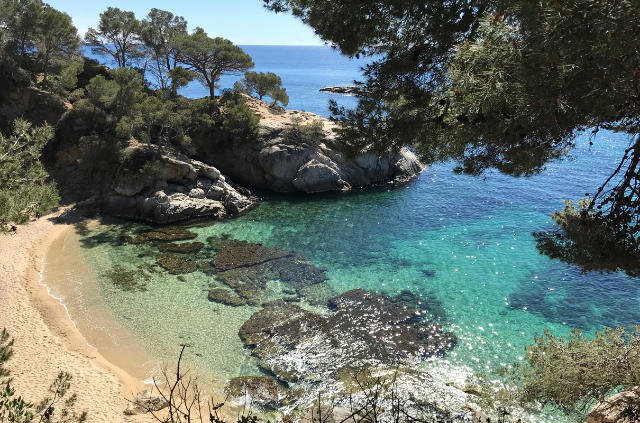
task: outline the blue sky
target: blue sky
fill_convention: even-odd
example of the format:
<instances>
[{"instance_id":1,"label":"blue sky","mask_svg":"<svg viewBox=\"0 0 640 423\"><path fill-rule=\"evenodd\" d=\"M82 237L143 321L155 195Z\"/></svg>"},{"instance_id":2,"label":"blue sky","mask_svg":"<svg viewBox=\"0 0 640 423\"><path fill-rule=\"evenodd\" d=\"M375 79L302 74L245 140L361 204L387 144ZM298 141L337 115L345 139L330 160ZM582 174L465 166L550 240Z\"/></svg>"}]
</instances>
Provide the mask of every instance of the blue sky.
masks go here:
<instances>
[{"instance_id":1,"label":"blue sky","mask_svg":"<svg viewBox=\"0 0 640 423\"><path fill-rule=\"evenodd\" d=\"M133 11L138 19L144 18L152 8L162 9L183 17L188 21L189 32L197 26L204 28L208 35L214 37L218 36L226 38L238 45L323 45L322 41L314 35L313 31L289 14L277 14L270 12L263 7L263 0L186 0L180 1L158 0L135 0L44 0L58 10L68 13L82 36L89 27L96 27L99 19L99 14L109 7L115 7L128 11Z\"/></svg>"}]
</instances>

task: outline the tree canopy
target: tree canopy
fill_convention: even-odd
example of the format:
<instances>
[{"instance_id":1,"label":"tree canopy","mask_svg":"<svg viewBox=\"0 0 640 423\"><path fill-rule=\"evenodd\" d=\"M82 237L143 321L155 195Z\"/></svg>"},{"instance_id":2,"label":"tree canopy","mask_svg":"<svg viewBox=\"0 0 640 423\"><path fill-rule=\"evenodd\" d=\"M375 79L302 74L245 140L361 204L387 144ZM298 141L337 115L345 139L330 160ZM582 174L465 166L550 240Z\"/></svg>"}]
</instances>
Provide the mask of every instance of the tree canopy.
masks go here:
<instances>
[{"instance_id":1,"label":"tree canopy","mask_svg":"<svg viewBox=\"0 0 640 423\"><path fill-rule=\"evenodd\" d=\"M151 68L160 83L161 88L167 89L170 78L170 71L177 66L177 53L175 47L171 42L176 35L187 34L187 23L183 17L179 16L174 16L173 13L153 8L147 16L141 23L141 28L140 35L141 39L151 54L151 58L155 66Z\"/></svg>"},{"instance_id":2,"label":"tree canopy","mask_svg":"<svg viewBox=\"0 0 640 423\"><path fill-rule=\"evenodd\" d=\"M141 24L133 12L123 11L118 8L108 7L106 11L100 14L100 19L97 29L89 28L85 35L85 41L92 49L95 54L111 56L117 63L119 67L125 67L133 60L142 56L140 38L140 32Z\"/></svg>"},{"instance_id":3,"label":"tree canopy","mask_svg":"<svg viewBox=\"0 0 640 423\"><path fill-rule=\"evenodd\" d=\"M267 7L276 12L289 11L314 28L318 35L349 56L374 55L373 62L364 68L364 80L359 83L359 105L351 111L332 105L332 112L343 124L341 136L349 152L381 151L409 146L427 163L452 160L458 163L457 171L478 175L491 168L512 176L529 176L538 173L551 161L560 159L569 155L579 131L590 131L595 135L601 128L627 132L632 140L615 174L590 197L580 215L582 228L600 228L591 237L571 238L576 232L566 226L578 224L576 219L557 219L561 230L552 235L562 238L561 246L574 248L586 240L603 248L614 243L628 252L638 251L640 204L637 179L640 162L639 118L640 92L640 0L605 2L596 0L543 1L531 2L516 0L435 2L424 0L368 0L362 1L266 0Z\"/></svg>"},{"instance_id":4,"label":"tree canopy","mask_svg":"<svg viewBox=\"0 0 640 423\"><path fill-rule=\"evenodd\" d=\"M39 159L43 147L53 135L53 128L46 126L33 129L26 121L16 120L13 135L9 137L0 136L0 231L8 230L7 223L25 224L37 213L44 214L57 204L59 199L55 183L45 183L48 175Z\"/></svg>"},{"instance_id":5,"label":"tree canopy","mask_svg":"<svg viewBox=\"0 0 640 423\"><path fill-rule=\"evenodd\" d=\"M173 40L179 62L185 65L185 68L193 72L196 79L209 88L211 98L215 97L215 88L220 76L226 73L243 72L255 66L251 57L240 48L228 40L220 37L210 38L203 29L198 27L192 34L179 34Z\"/></svg>"},{"instance_id":6,"label":"tree canopy","mask_svg":"<svg viewBox=\"0 0 640 423\"><path fill-rule=\"evenodd\" d=\"M76 29L73 25L70 16L39 0L0 0L0 68L3 85L24 86L34 82L36 73L41 72L45 75L41 82L46 86L49 73L54 67L56 72L65 67L75 58L80 42Z\"/></svg>"},{"instance_id":7,"label":"tree canopy","mask_svg":"<svg viewBox=\"0 0 640 423\"><path fill-rule=\"evenodd\" d=\"M252 72L245 72L245 76L241 81L244 87L245 92L250 95L257 95L261 101L265 95L273 99L274 102L280 102L283 106L287 106L289 99L288 95L286 93L286 88L281 88L282 82L281 78L274 73L270 72Z\"/></svg>"}]
</instances>

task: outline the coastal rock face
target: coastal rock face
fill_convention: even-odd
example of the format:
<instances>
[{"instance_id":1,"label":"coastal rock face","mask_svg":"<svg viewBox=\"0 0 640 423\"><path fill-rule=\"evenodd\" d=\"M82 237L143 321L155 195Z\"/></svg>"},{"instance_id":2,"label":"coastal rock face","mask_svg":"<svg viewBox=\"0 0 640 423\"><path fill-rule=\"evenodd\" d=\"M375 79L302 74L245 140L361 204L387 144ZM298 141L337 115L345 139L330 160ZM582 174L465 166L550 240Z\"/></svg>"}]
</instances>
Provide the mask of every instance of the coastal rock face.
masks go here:
<instances>
[{"instance_id":1,"label":"coastal rock face","mask_svg":"<svg viewBox=\"0 0 640 423\"><path fill-rule=\"evenodd\" d=\"M250 143L227 143L223 141L214 142L205 147L206 160L240 183L281 192L307 192L340 191L390 180L407 180L417 175L424 169L424 165L408 149L403 149L398 153L389 153L383 156L365 154L354 160L348 160L341 152L333 131L336 124L315 114L297 111L278 112L271 109L262 101L247 97L247 104L255 113L261 117L260 130L263 140ZM287 129L297 124L301 127L318 121L322 122L322 134L300 138L285 136Z\"/></svg>"},{"instance_id":2,"label":"coastal rock face","mask_svg":"<svg viewBox=\"0 0 640 423\"><path fill-rule=\"evenodd\" d=\"M618 393L606 401L601 403L589 413L589 417L586 423L631 423L640 421L640 395L638 391L631 390Z\"/></svg>"},{"instance_id":3,"label":"coastal rock face","mask_svg":"<svg viewBox=\"0 0 640 423\"><path fill-rule=\"evenodd\" d=\"M247 345L253 348L253 354L260 359L259 366L275 374L281 381L290 382L300 380L316 381L334 377L341 369L394 364L407 365L451 349L456 343L456 336L450 332L444 333L441 326L424 320L419 302L415 299L413 305L384 295L372 294L358 288L329 299L332 310L329 314L317 315L295 305L282 301L278 301L268 304L261 310L251 316L240 329L240 335Z\"/></svg>"},{"instance_id":4,"label":"coastal rock face","mask_svg":"<svg viewBox=\"0 0 640 423\"><path fill-rule=\"evenodd\" d=\"M119 176L112 191L102 199L102 212L108 215L140 219L160 223L166 223L200 217L216 217L220 218L245 211L256 204L256 200L251 197L249 191L239 187L228 180L215 168L198 161L190 159L182 154L159 153L156 146L139 146L129 147L138 150L130 153L148 157L147 165L142 172L130 172Z\"/></svg>"}]
</instances>

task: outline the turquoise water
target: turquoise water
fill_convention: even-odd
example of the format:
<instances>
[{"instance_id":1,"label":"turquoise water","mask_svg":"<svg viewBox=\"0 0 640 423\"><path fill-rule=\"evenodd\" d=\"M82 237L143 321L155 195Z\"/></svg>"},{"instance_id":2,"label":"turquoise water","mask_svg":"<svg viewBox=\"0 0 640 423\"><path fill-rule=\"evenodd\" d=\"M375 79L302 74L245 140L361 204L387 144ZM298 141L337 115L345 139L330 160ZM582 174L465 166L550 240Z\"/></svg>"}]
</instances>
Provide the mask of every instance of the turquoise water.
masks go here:
<instances>
[{"instance_id":1,"label":"turquoise water","mask_svg":"<svg viewBox=\"0 0 640 423\"><path fill-rule=\"evenodd\" d=\"M339 194L313 195L280 195L258 192L265 197L258 208L234 220L206 223L189 229L198 233L198 240L205 242L208 236L228 234L235 238L291 250L308 257L316 266L326 266L330 284L340 293L355 288L394 293L404 289L437 296L447 313L446 329L457 333L459 344L443 358L429 363L426 368L447 380L487 371L522 359L525 347L546 328L556 335L566 335L571 327L590 332L608 326L625 326L640 322L639 291L634 281L622 274L581 274L580 270L538 254L531 232L554 228L549 216L567 198L580 198L602 180L627 142L618 134L601 135L590 152L587 140L579 140L573 159L551 165L542 175L526 179L514 179L491 173L485 179L453 174L450 164L430 167L415 180L403 185L385 185ZM225 306L207 301L206 291L219 283L197 271L180 278L158 271L153 257L145 255L152 247L119 243L120 236L147 227L136 223L110 222L84 233L81 239L87 261L98 277L102 297L117 321L131 331L154 356L167 361L174 361L181 342L193 345L187 361L194 370L219 383L233 376L261 374L237 334L240 326L259 308ZM128 293L117 288L103 276L116 264L140 271L148 291Z\"/></svg>"},{"instance_id":2,"label":"turquoise water","mask_svg":"<svg viewBox=\"0 0 640 423\"><path fill-rule=\"evenodd\" d=\"M572 327L591 332L610 326L640 324L640 295L636 282L623 274L582 274L578 269L538 254L531 232L554 229L550 214L563 207L565 197L575 201L594 191L616 165L628 141L623 135L600 132L590 149L588 138L579 138L571 159L549 165L542 174L526 179L513 179L493 172L480 179L452 173L452 164L431 166L416 179L404 185L389 184L342 193L319 195L281 195L257 191L263 200L259 207L236 219L222 222L209 222L192 229L203 243L208 236L228 234L235 238L291 250L308 257L314 265L327 267L330 284L340 293L356 287L393 294L404 289L436 296L448 313L444 328L457 334L459 344L443 358L427 363L425 368L444 379L453 380L521 360L526 346L546 328L556 335L566 335ZM148 226L113 221L82 233L79 240L84 248L85 259L97 277L101 297L116 321L130 331L153 356L173 363L182 342L191 344L188 366L218 384L233 376L260 374L255 361L238 336L238 329L258 307L231 307L209 302L206 291L219 282L197 271L179 278L157 270L150 246L121 244L120 235L136 232ZM310 90L310 86L340 85L357 77L357 65L324 48L314 52L292 47L265 48L250 52L260 68L260 57L269 67L300 90L292 106L326 115L326 96ZM148 290L141 292L126 292L117 288L104 276L115 264L138 271ZM90 308L87 304L70 311L73 319L82 320ZM79 286L61 295L77 295L83 288ZM276 297L280 288L276 281L272 287ZM320 51L327 55L313 58Z\"/></svg>"}]
</instances>

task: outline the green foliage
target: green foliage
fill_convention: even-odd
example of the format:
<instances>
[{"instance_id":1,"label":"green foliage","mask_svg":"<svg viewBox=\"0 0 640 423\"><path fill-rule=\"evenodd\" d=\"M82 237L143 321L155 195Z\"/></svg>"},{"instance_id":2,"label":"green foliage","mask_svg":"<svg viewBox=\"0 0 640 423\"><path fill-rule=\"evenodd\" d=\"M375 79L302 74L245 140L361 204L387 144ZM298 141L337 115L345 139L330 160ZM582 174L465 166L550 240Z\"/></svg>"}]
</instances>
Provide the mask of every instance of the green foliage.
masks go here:
<instances>
[{"instance_id":1,"label":"green foliage","mask_svg":"<svg viewBox=\"0 0 640 423\"><path fill-rule=\"evenodd\" d=\"M100 19L97 30L92 28L88 29L85 35L85 41L92 49L92 53L106 56L110 56L115 60L119 67L124 67L142 56L139 36L141 28L141 24L133 12L122 11L118 8L108 7L106 11L100 14Z\"/></svg>"},{"instance_id":2,"label":"green foliage","mask_svg":"<svg viewBox=\"0 0 640 423\"><path fill-rule=\"evenodd\" d=\"M289 98L286 93L286 89L281 87L282 81L280 77L271 72L266 73L260 72L252 72L246 72L244 77L241 82L245 89L245 92L250 95L257 95L261 101L265 95L271 97L276 102L280 102L283 107L288 106Z\"/></svg>"},{"instance_id":3,"label":"green foliage","mask_svg":"<svg viewBox=\"0 0 640 423\"><path fill-rule=\"evenodd\" d=\"M192 71L196 79L209 88L211 98L214 98L216 84L222 74L236 72L243 72L254 66L250 56L245 53L240 47L236 46L230 41L220 37L210 38L202 28L197 28L191 35L180 34L175 37L172 42L177 54L178 61L185 65L186 69Z\"/></svg>"},{"instance_id":4,"label":"green foliage","mask_svg":"<svg viewBox=\"0 0 640 423\"><path fill-rule=\"evenodd\" d=\"M177 90L188 85L194 78L193 73L187 70L181 66L176 66L168 72L168 75L171 80L171 90L174 95L177 95Z\"/></svg>"},{"instance_id":5,"label":"green foliage","mask_svg":"<svg viewBox=\"0 0 640 423\"><path fill-rule=\"evenodd\" d=\"M76 28L72 25L71 18L66 14L55 9L39 0L1 0L0 5L0 75L5 89L19 88L28 85L36 80L35 75L38 71L44 73L43 83L47 83L49 73L54 70L58 73L76 55L79 44L79 39Z\"/></svg>"},{"instance_id":6,"label":"green foliage","mask_svg":"<svg viewBox=\"0 0 640 423\"><path fill-rule=\"evenodd\" d=\"M552 1L484 0L442 2L375 0L365 2L304 0L266 0L267 7L277 12L289 11L314 28L317 34L349 56L378 55L364 70L364 82L357 83L359 103L355 110L345 110L333 102L330 107L335 118L343 122L339 135L348 154L356 155L365 151L380 153L405 146L411 148L427 163L452 160L458 163L457 171L478 176L491 168L512 176L530 176L542 171L547 163L568 156L578 132L592 129L594 136L602 128L626 132L635 137L640 129L640 62L638 48L640 8L639 1L604 2L595 0ZM639 232L640 201L637 194L640 165L640 145L637 138L621 159L619 167L582 214L582 228L595 234L576 237L577 232L560 234L561 244L548 241L543 251L557 250L563 244L578 248L573 252L553 253L577 264L602 245L614 245L616 250L640 251Z\"/></svg>"},{"instance_id":7,"label":"green foliage","mask_svg":"<svg viewBox=\"0 0 640 423\"><path fill-rule=\"evenodd\" d=\"M615 329L607 328L602 332L596 332L594 338L588 338L578 330L571 330L568 339L555 337L547 331L527 348L526 363L516 363L509 369L503 369L498 372L508 377L508 382L518 388L518 398L522 404L533 406L538 403L551 404L568 412L584 412L594 405L621 390L631 389L640 383L640 327L634 326L631 334L620 327Z\"/></svg>"},{"instance_id":8,"label":"green foliage","mask_svg":"<svg viewBox=\"0 0 640 423\"><path fill-rule=\"evenodd\" d=\"M76 29L72 24L71 17L67 14L59 11L45 4L42 10L42 16L41 21L38 26L37 40L35 44L43 63L44 80L46 81L51 65L58 60L66 59L72 54L76 52L80 44L80 40Z\"/></svg>"},{"instance_id":9,"label":"green foliage","mask_svg":"<svg viewBox=\"0 0 640 423\"><path fill-rule=\"evenodd\" d=\"M628 275L634 277L640 277L640 253L637 247L637 240L634 233L623 237L613 230L609 220L597 215L593 210L589 210L593 199L582 199L578 204L577 209L570 200L565 200L566 206L562 212L554 212L551 217L557 222L559 230L544 232L537 232L533 234L539 251L546 255L580 267L585 272L595 271L606 272L615 272L624 271Z\"/></svg>"},{"instance_id":10,"label":"green foliage","mask_svg":"<svg viewBox=\"0 0 640 423\"><path fill-rule=\"evenodd\" d=\"M317 144L323 141L325 137L322 120L318 119L302 126L302 118L297 116L291 117L291 124L284 129L281 133L280 136L287 141L295 143L306 143Z\"/></svg>"},{"instance_id":11,"label":"green foliage","mask_svg":"<svg viewBox=\"0 0 640 423\"><path fill-rule=\"evenodd\" d=\"M117 169L120 162L123 147L118 138L111 135L100 135L95 134L91 135L80 137L79 144L83 151L83 155L79 163L84 170L91 176L103 176L112 175Z\"/></svg>"},{"instance_id":12,"label":"green foliage","mask_svg":"<svg viewBox=\"0 0 640 423\"><path fill-rule=\"evenodd\" d=\"M44 168L39 160L42 148L53 135L53 129L48 126L33 128L27 122L17 119L14 123L14 131L11 137L0 136L0 231L7 230L6 224L10 222L17 224L26 224L35 213L44 214L57 204L59 199L55 183L45 183L48 175Z\"/></svg>"},{"instance_id":13,"label":"green foliage","mask_svg":"<svg viewBox=\"0 0 640 423\"><path fill-rule=\"evenodd\" d=\"M259 123L260 119L245 103L243 97L239 97L235 100L230 100L226 102L225 107L227 108L223 123L223 130L228 137L234 142L239 143L243 143L256 142L262 139L259 130Z\"/></svg>"},{"instance_id":14,"label":"green foliage","mask_svg":"<svg viewBox=\"0 0 640 423\"><path fill-rule=\"evenodd\" d=\"M187 84L182 84L183 74L170 72L176 67L176 48L170 43L174 37L180 34L187 34L187 23L183 17L175 16L170 12L160 10L153 8L145 19L141 22L140 37L144 44L151 54L152 65L149 69L159 81L161 89L166 90L172 86L176 88Z\"/></svg>"}]
</instances>

